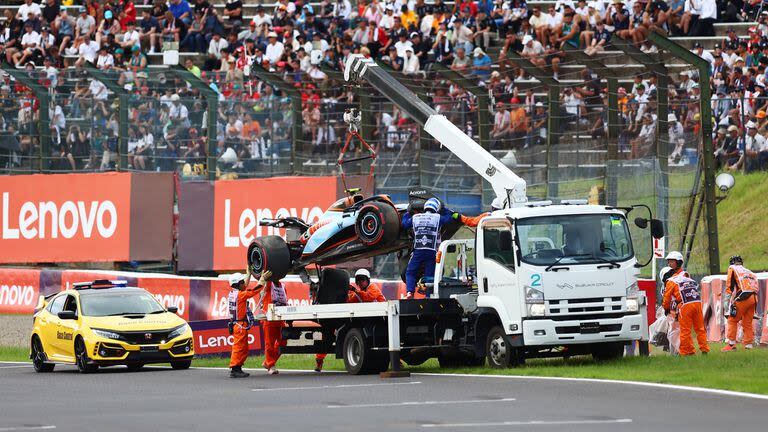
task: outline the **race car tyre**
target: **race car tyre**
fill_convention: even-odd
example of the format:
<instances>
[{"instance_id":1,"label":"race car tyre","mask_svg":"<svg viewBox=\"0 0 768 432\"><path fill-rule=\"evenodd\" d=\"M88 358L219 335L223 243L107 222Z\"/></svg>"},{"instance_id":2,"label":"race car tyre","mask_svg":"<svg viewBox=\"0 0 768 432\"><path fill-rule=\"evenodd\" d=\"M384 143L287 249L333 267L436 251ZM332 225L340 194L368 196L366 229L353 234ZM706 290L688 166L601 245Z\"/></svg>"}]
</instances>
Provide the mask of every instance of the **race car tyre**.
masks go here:
<instances>
[{"instance_id":1,"label":"race car tyre","mask_svg":"<svg viewBox=\"0 0 768 432\"><path fill-rule=\"evenodd\" d=\"M98 370L99 366L90 362L90 360L87 354L85 345L82 338L78 337L75 341L74 349L76 360L76 365L80 373L86 374L95 372Z\"/></svg>"},{"instance_id":2,"label":"race car tyre","mask_svg":"<svg viewBox=\"0 0 768 432\"><path fill-rule=\"evenodd\" d=\"M144 366L144 364L142 363L132 363L126 365L129 371L132 372L137 372L141 370Z\"/></svg>"},{"instance_id":3,"label":"race car tyre","mask_svg":"<svg viewBox=\"0 0 768 432\"><path fill-rule=\"evenodd\" d=\"M343 269L325 268L321 271L319 287L315 295L315 304L339 304L346 303L349 290L349 273Z\"/></svg>"},{"instance_id":4,"label":"race car tyre","mask_svg":"<svg viewBox=\"0 0 768 432\"><path fill-rule=\"evenodd\" d=\"M491 328L486 339L486 353L488 365L493 368L507 368L519 366L524 364L524 354L521 348L512 346L508 337L501 326L496 326Z\"/></svg>"},{"instance_id":5,"label":"race car tyre","mask_svg":"<svg viewBox=\"0 0 768 432\"><path fill-rule=\"evenodd\" d=\"M367 246L380 245L387 245L394 241L398 238L400 226L399 216L396 209L392 205L382 202L378 202L374 201L365 205L359 210L357 218L355 222L355 231L362 244Z\"/></svg>"},{"instance_id":6,"label":"race car tyre","mask_svg":"<svg viewBox=\"0 0 768 432\"><path fill-rule=\"evenodd\" d=\"M592 357L597 361L607 361L617 359L623 357L624 353L624 343L618 342L613 342L607 343L596 344L592 346Z\"/></svg>"},{"instance_id":7,"label":"race car tyre","mask_svg":"<svg viewBox=\"0 0 768 432\"><path fill-rule=\"evenodd\" d=\"M290 252L284 240L278 236L266 236L255 238L249 246L247 258L249 269L254 276L260 275L264 270L268 270L272 272L272 281L277 281L283 278L287 274L290 269L291 263Z\"/></svg>"},{"instance_id":8,"label":"race car tyre","mask_svg":"<svg viewBox=\"0 0 768 432\"><path fill-rule=\"evenodd\" d=\"M357 328L353 328L345 335L343 346L343 355L345 367L348 373L353 375L370 374L379 373L387 370L389 363L388 353L384 351L379 352L372 350L369 342L365 337L361 329Z\"/></svg>"},{"instance_id":9,"label":"race car tyre","mask_svg":"<svg viewBox=\"0 0 768 432\"><path fill-rule=\"evenodd\" d=\"M172 369L177 370L182 370L189 369L191 365L192 361L190 360L184 360L182 361L177 361L171 362L171 365Z\"/></svg>"},{"instance_id":10,"label":"race car tyre","mask_svg":"<svg viewBox=\"0 0 768 432\"><path fill-rule=\"evenodd\" d=\"M34 336L32 340L31 347L31 355L33 362L33 366L36 372L43 373L51 372L55 369L55 364L46 362L47 358L46 354L45 354L41 343L38 337Z\"/></svg>"}]
</instances>

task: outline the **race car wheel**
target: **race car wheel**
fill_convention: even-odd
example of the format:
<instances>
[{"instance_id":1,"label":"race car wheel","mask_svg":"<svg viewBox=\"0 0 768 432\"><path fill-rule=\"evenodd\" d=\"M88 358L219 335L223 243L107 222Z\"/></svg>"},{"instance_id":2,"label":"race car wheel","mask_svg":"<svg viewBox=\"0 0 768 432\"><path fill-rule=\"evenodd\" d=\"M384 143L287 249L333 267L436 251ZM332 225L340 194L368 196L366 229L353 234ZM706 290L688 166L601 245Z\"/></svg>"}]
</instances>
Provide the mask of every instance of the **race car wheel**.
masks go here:
<instances>
[{"instance_id":1,"label":"race car wheel","mask_svg":"<svg viewBox=\"0 0 768 432\"><path fill-rule=\"evenodd\" d=\"M378 245L386 245L397 239L399 233L400 223L397 211L393 206L383 202L372 202L360 208L355 225L356 234L362 243L367 246Z\"/></svg>"},{"instance_id":2,"label":"race car wheel","mask_svg":"<svg viewBox=\"0 0 768 432\"><path fill-rule=\"evenodd\" d=\"M75 350L76 364L79 372L84 374L97 372L98 368L98 365L91 363L86 351L85 343L83 342L82 338L78 337L75 342L74 348Z\"/></svg>"},{"instance_id":3,"label":"race car wheel","mask_svg":"<svg viewBox=\"0 0 768 432\"><path fill-rule=\"evenodd\" d=\"M291 263L290 252L284 240L278 236L265 236L254 239L249 246L247 258L250 271L255 276L259 276L263 271L268 270L272 272L272 282L284 278L290 269Z\"/></svg>"},{"instance_id":4,"label":"race car wheel","mask_svg":"<svg viewBox=\"0 0 768 432\"><path fill-rule=\"evenodd\" d=\"M189 369L191 365L192 361L190 360L185 360L181 361L177 361L171 362L171 367L175 370L182 370Z\"/></svg>"},{"instance_id":5,"label":"race car wheel","mask_svg":"<svg viewBox=\"0 0 768 432\"><path fill-rule=\"evenodd\" d=\"M34 336L32 340L31 347L31 356L33 361L33 365L36 372L43 373L50 372L54 370L55 364L46 362L47 358L46 354L45 354L41 343L38 337Z\"/></svg>"}]
</instances>

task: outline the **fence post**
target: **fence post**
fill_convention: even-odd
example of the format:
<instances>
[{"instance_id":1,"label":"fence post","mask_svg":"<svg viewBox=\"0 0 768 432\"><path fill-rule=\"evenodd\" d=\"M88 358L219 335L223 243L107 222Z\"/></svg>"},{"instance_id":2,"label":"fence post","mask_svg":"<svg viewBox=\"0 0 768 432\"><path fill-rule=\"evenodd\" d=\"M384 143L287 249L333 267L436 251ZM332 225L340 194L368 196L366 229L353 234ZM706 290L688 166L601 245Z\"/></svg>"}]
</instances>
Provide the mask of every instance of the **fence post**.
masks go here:
<instances>
[{"instance_id":1,"label":"fence post","mask_svg":"<svg viewBox=\"0 0 768 432\"><path fill-rule=\"evenodd\" d=\"M207 106L207 148L206 152L207 156L206 161L207 176L208 180L215 180L216 176L216 146L218 106L218 93L211 88L208 84L185 68L179 65L172 66L171 71L177 74L177 76L189 84L194 89L198 91L206 98Z\"/></svg>"},{"instance_id":2,"label":"fence post","mask_svg":"<svg viewBox=\"0 0 768 432\"><path fill-rule=\"evenodd\" d=\"M269 85L280 90L283 94L291 99L292 121L291 170L295 173L297 168L296 151L296 144L302 141L303 127L302 112L303 108L302 104L301 93L298 91L276 74L267 70L260 65L254 64L251 69L252 74Z\"/></svg>"},{"instance_id":3,"label":"fence post","mask_svg":"<svg viewBox=\"0 0 768 432\"><path fill-rule=\"evenodd\" d=\"M39 84L35 78L28 75L25 71L19 70L5 61L0 68L20 83L29 88L40 103L38 117L38 128L39 150L38 156L39 160L39 172L46 172L49 164L47 156L50 154L50 115L49 111L50 105L50 95L45 87Z\"/></svg>"},{"instance_id":4,"label":"fence post","mask_svg":"<svg viewBox=\"0 0 768 432\"><path fill-rule=\"evenodd\" d=\"M709 274L716 274L720 272L718 231L717 226L716 191L714 165L714 151L712 137L712 125L711 92L709 85L700 85L700 117L702 133L704 169L704 187L707 224L707 233L709 248ZM649 32L648 39L660 48L665 49L676 57L696 67L699 72L700 82L709 84L710 76L710 65L707 61L667 38L654 32Z\"/></svg>"},{"instance_id":5,"label":"fence post","mask_svg":"<svg viewBox=\"0 0 768 432\"><path fill-rule=\"evenodd\" d=\"M124 88L117 84L116 80L110 78L108 74L96 68L91 64L86 61L85 68L86 72L94 79L100 82L119 99L119 108L118 117L119 121L118 128L118 144L117 149L118 155L117 170L127 170L128 166L127 144L129 121L128 110L129 106L129 94Z\"/></svg>"}]
</instances>

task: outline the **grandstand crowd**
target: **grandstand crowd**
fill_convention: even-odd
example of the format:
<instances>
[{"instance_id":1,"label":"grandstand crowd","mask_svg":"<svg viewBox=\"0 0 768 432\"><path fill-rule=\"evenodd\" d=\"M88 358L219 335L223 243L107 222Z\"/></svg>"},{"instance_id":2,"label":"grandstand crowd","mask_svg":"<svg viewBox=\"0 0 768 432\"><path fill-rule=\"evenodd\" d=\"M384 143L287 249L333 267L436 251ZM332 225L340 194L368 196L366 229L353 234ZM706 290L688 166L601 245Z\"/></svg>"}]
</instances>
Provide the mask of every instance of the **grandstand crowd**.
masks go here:
<instances>
[{"instance_id":1,"label":"grandstand crowd","mask_svg":"<svg viewBox=\"0 0 768 432\"><path fill-rule=\"evenodd\" d=\"M594 55L610 50L612 38L621 37L650 55L657 50L646 38L652 30L672 36L713 37L715 22L753 22L745 35L733 29L709 51L697 42L692 51L711 63L711 81L701 83L696 70L683 70L670 81L669 94L668 139L671 163L684 163L700 149L685 149L700 140L699 86L711 87L718 164L725 169L768 169L768 99L764 96L768 58L768 12L761 1L723 0L561 0L528 4L523 0L459 0L450 4L437 0L372 0L353 4L348 0L323 0L318 3L285 0L257 6L253 15L246 15L242 0L216 5L206 0L41 0L25 0L21 5L4 7L0 30L0 56L9 66L28 71L50 90L52 156L60 169L111 169L116 160L119 117L108 87L77 72L90 63L132 94L128 133L129 165L135 169L176 170L178 162L201 163L206 159L207 114L205 97L181 81L152 71L150 58L177 51L182 53L182 64L220 94L217 131L217 158L231 150L237 157L226 161L230 169L255 170L261 163L289 154L293 145L310 155L308 161L330 159L345 138L341 112L355 101L352 90L330 83L330 73L341 70L349 54L360 53L385 63L407 83L425 88L433 106L470 132L478 101L468 89L446 80L433 80L432 67L436 62L470 78L474 86L489 90L493 104L490 147L494 150L523 149L546 142L549 116L556 116L565 129L600 140L608 132L608 92L594 70L565 71L564 44ZM629 159L653 154L659 125L656 76L646 73L618 90L621 126L620 149ZM4 73L0 87L1 129L19 135L22 154L30 154L37 143L36 119L39 102L23 86ZM417 126L395 107L376 114L375 140L381 150L397 150L414 142ZM506 59L510 49L565 83L556 113L550 113L541 89L525 71ZM302 137L293 136L291 105L286 95L262 81L252 72L258 67L271 71L302 93Z\"/></svg>"}]
</instances>

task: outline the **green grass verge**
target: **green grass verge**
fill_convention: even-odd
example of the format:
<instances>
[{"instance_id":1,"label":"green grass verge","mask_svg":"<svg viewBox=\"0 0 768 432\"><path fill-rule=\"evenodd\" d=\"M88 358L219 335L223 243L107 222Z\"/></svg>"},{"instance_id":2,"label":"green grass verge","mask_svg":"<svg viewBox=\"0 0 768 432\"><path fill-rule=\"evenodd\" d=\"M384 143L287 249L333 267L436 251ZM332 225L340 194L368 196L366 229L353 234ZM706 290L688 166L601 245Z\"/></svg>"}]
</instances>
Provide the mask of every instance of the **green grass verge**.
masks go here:
<instances>
[{"instance_id":1,"label":"green grass verge","mask_svg":"<svg viewBox=\"0 0 768 432\"><path fill-rule=\"evenodd\" d=\"M759 348L749 351L740 350L733 353L720 353L721 344L711 344L712 352L709 356L673 357L655 350L651 357L631 357L609 362L598 363L587 357L576 357L568 360L558 359L530 359L524 367L500 370L482 367L441 369L435 360L431 360L420 366L407 368L412 372L433 373L458 373L533 376L609 379L672 384L764 394L768 394L768 379L760 378L759 371L768 370L768 350ZM310 370L314 367L314 357L309 355L286 355L279 360L278 368ZM20 348L0 347L0 361L27 361L27 350ZM229 358L218 357L196 358L192 365L198 367L228 367ZM329 356L325 363L325 370L345 370L342 361ZM264 357L250 357L246 363L245 368L260 368Z\"/></svg>"}]
</instances>

